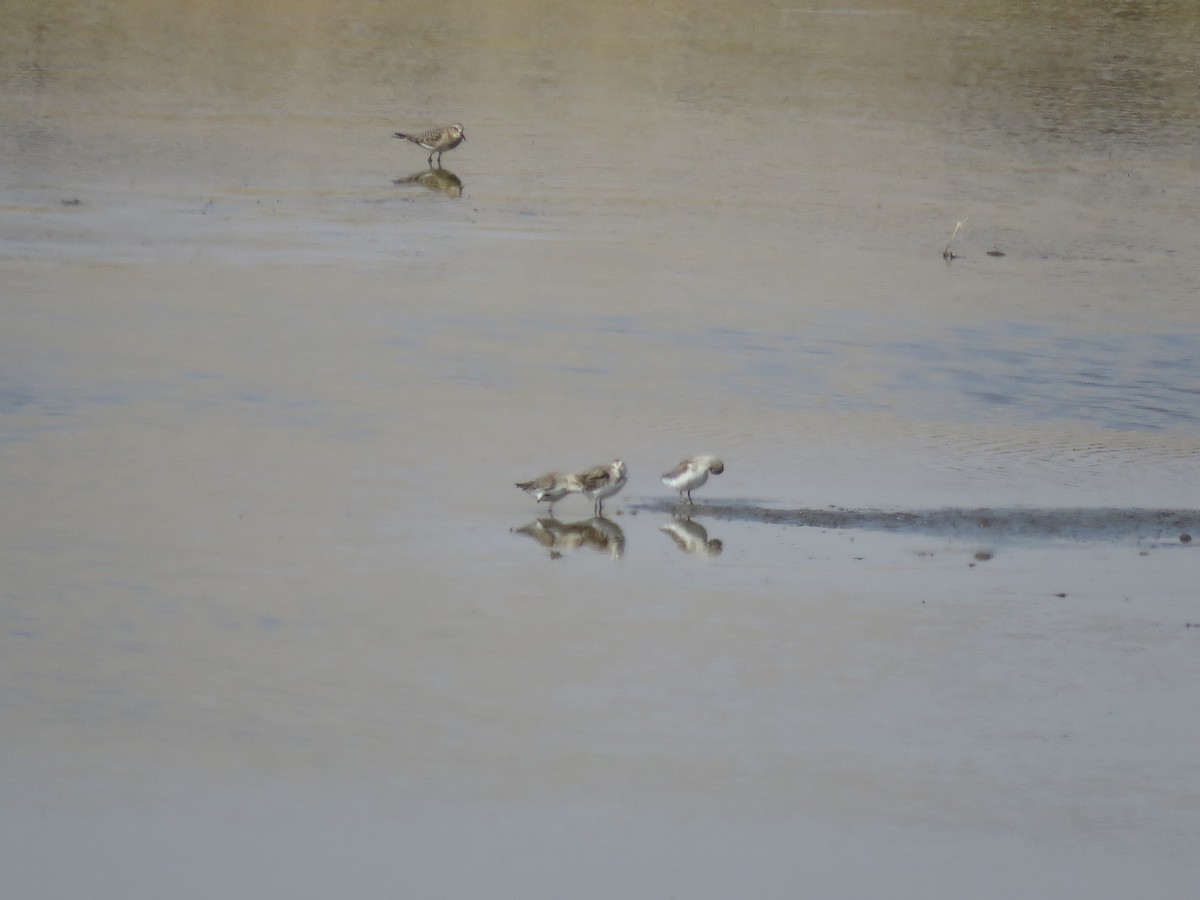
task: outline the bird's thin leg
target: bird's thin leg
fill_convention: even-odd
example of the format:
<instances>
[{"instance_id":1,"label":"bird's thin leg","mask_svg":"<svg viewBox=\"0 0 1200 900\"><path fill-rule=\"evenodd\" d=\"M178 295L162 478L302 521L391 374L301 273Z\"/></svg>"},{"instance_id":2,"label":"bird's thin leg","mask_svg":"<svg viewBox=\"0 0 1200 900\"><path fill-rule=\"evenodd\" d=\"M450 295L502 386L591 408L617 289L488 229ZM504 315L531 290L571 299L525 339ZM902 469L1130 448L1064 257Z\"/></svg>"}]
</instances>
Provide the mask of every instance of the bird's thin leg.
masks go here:
<instances>
[{"instance_id":1,"label":"bird's thin leg","mask_svg":"<svg viewBox=\"0 0 1200 900\"><path fill-rule=\"evenodd\" d=\"M694 502L691 496L691 494L690 489L687 493L688 501L690 505L694 505Z\"/></svg>"},{"instance_id":2,"label":"bird's thin leg","mask_svg":"<svg viewBox=\"0 0 1200 900\"><path fill-rule=\"evenodd\" d=\"M427 163L431 169L433 166L433 152L431 152L427 160Z\"/></svg>"}]
</instances>

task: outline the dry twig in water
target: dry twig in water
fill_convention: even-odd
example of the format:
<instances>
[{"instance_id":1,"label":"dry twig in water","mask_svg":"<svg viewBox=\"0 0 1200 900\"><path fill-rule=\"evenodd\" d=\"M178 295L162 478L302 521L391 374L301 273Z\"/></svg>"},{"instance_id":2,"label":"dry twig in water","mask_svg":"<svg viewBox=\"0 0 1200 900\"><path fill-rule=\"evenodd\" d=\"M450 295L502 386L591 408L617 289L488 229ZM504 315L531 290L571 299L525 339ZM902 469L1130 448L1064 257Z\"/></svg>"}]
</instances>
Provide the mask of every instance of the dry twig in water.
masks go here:
<instances>
[{"instance_id":1,"label":"dry twig in water","mask_svg":"<svg viewBox=\"0 0 1200 900\"><path fill-rule=\"evenodd\" d=\"M964 224L969 221L969 217L957 222L955 229L942 254L944 259L948 262L960 257L956 254L951 251L951 245Z\"/></svg>"}]
</instances>

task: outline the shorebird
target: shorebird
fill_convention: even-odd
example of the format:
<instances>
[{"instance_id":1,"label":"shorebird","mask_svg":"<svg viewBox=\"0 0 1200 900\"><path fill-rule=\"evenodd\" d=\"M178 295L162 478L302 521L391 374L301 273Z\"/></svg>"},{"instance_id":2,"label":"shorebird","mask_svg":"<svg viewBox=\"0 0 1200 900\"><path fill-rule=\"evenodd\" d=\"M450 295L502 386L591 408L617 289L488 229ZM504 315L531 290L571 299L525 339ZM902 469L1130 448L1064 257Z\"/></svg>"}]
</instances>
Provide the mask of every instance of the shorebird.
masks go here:
<instances>
[{"instance_id":1,"label":"shorebird","mask_svg":"<svg viewBox=\"0 0 1200 900\"><path fill-rule=\"evenodd\" d=\"M627 470L624 462L617 458L610 466L596 466L573 477L580 484L582 492L590 499L594 500L594 511L597 516L601 514L604 500L620 491L627 481Z\"/></svg>"},{"instance_id":2,"label":"shorebird","mask_svg":"<svg viewBox=\"0 0 1200 900\"><path fill-rule=\"evenodd\" d=\"M549 501L549 511L552 516L554 503L571 493L583 492L583 487L575 477L558 472L550 472L526 482L516 483L517 487L533 497L538 502Z\"/></svg>"},{"instance_id":3,"label":"shorebird","mask_svg":"<svg viewBox=\"0 0 1200 900\"><path fill-rule=\"evenodd\" d=\"M433 155L437 155L439 169L441 165L441 156L445 151L453 149L465 140L465 133L462 125L458 123L417 133L411 133L396 132L394 136L414 143L429 151L428 164L433 168Z\"/></svg>"},{"instance_id":4,"label":"shorebird","mask_svg":"<svg viewBox=\"0 0 1200 900\"><path fill-rule=\"evenodd\" d=\"M677 467L662 476L663 483L679 492L681 497L686 493L689 504L694 504L690 493L706 483L710 474L718 475L724 472L724 464L719 458L709 455L700 455L681 461Z\"/></svg>"}]
</instances>

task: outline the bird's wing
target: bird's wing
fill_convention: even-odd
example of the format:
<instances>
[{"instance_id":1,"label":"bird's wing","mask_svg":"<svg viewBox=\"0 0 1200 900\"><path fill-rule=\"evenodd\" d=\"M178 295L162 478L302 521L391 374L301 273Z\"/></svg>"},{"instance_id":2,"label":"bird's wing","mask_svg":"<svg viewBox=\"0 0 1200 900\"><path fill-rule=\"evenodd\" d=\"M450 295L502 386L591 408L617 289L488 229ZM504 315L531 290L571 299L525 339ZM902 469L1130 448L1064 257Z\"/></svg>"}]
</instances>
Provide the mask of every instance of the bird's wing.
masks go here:
<instances>
[{"instance_id":1,"label":"bird's wing","mask_svg":"<svg viewBox=\"0 0 1200 900\"><path fill-rule=\"evenodd\" d=\"M602 486L608 482L610 478L610 472L608 468L603 466L596 466L582 473L577 476L578 480L585 490L594 490Z\"/></svg>"},{"instance_id":2,"label":"bird's wing","mask_svg":"<svg viewBox=\"0 0 1200 900\"><path fill-rule=\"evenodd\" d=\"M678 464L674 469L667 473L664 473L663 478L675 479L683 475L692 468L692 459L685 459Z\"/></svg>"}]
</instances>

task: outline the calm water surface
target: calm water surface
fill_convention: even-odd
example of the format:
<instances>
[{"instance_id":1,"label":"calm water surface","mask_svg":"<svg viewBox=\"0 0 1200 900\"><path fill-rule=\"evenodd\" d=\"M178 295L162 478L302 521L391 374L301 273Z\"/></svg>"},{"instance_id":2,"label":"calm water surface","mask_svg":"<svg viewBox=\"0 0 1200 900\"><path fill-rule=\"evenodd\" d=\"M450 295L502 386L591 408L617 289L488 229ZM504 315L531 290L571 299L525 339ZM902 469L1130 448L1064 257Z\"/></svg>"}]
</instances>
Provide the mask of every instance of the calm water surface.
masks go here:
<instances>
[{"instance_id":1,"label":"calm water surface","mask_svg":"<svg viewBox=\"0 0 1200 900\"><path fill-rule=\"evenodd\" d=\"M1179 523L1194 522L1200 461L1199 18L1190 3L865 2L759 6L265 3L221 9L132 2L7 3L0 43L0 310L0 742L0 861L20 897L632 896L1185 897L1199 878L1200 771L1196 768L1200 558ZM552 467L583 468L621 455L632 479L598 522L572 497L551 522L511 485ZM656 475L693 452L719 452L728 466L696 495L724 513L675 519ZM436 173L394 130L463 121L468 137ZM1064 526L971 533L961 523L984 507ZM814 524L832 507L848 514L830 527L771 524L737 510L800 510ZM956 528L874 528L885 518L936 510ZM1182 509L1170 527L1115 526L1125 512Z\"/></svg>"}]
</instances>

